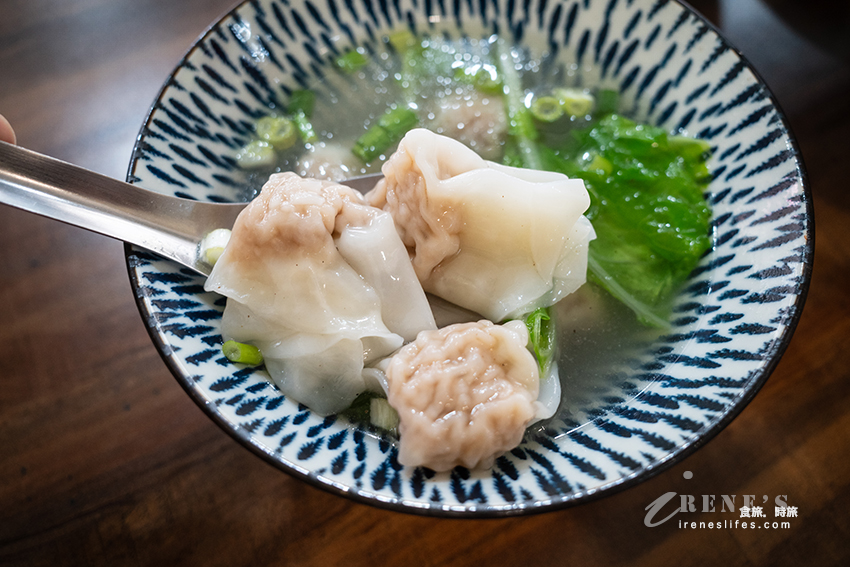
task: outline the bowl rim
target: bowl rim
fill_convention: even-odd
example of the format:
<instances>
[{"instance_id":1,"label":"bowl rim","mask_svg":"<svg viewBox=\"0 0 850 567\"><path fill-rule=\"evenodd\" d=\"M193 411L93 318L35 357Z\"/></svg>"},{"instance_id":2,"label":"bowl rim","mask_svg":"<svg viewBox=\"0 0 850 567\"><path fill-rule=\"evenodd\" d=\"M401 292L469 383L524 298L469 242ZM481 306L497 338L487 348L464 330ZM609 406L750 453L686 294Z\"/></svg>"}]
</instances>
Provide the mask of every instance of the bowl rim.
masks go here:
<instances>
[{"instance_id":1,"label":"bowl rim","mask_svg":"<svg viewBox=\"0 0 850 567\"><path fill-rule=\"evenodd\" d=\"M476 519L528 516L557 511L598 500L615 494L648 480L681 462L712 440L740 415L762 388L775 370L789 345L802 315L811 282L815 249L815 221L812 194L802 154L786 115L768 84L748 59L722 32L715 24L684 0L669 0L700 19L726 48L730 49L764 89L768 99L778 115L794 157L801 191L805 201L805 244L800 261L802 271L792 312L779 339L775 342L768 358L742 393L721 417L691 440L677 446L663 458L649 464L637 471L590 490L576 491L569 496L540 505L521 504L507 508L475 507L459 510L448 507L423 507L406 505L403 500L389 501L324 481L311 474L298 471L253 443L247 432L234 426L194 388L182 371L178 358L155 326L147 323L150 317L141 294L134 293L135 302L150 337L160 356L177 382L210 419L241 445L275 468L315 487L359 503L386 510L426 517ZM139 144L150 125L154 112L163 100L177 73L223 21L239 11L253 0L239 0L204 29L195 39L167 76L152 102L136 137L125 180L132 183L139 153ZM131 258L136 247L124 242L125 264L133 290L138 290L143 285L137 278Z\"/></svg>"}]
</instances>

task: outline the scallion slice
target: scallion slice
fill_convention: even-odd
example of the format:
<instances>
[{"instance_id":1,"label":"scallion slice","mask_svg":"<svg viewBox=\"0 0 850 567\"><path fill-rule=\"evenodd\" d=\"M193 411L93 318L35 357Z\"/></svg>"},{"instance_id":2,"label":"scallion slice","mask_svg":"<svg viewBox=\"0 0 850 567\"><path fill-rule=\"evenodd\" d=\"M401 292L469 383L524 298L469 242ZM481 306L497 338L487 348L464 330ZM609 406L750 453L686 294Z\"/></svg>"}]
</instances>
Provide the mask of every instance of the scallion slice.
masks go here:
<instances>
[{"instance_id":1,"label":"scallion slice","mask_svg":"<svg viewBox=\"0 0 850 567\"><path fill-rule=\"evenodd\" d=\"M260 140L268 143L276 150L284 150L293 146L297 140L298 136L298 132L293 121L288 118L280 116L265 116L256 121L255 128L257 136Z\"/></svg>"},{"instance_id":2,"label":"scallion slice","mask_svg":"<svg viewBox=\"0 0 850 567\"><path fill-rule=\"evenodd\" d=\"M564 116L564 108L558 98L550 96L542 96L534 99L530 109L534 118L542 122L553 122Z\"/></svg>"},{"instance_id":3,"label":"scallion slice","mask_svg":"<svg viewBox=\"0 0 850 567\"><path fill-rule=\"evenodd\" d=\"M226 358L232 362L244 364L250 366L258 366L263 363L263 356L257 347L249 344L239 342L232 340L227 340L222 347L222 351Z\"/></svg>"}]
</instances>

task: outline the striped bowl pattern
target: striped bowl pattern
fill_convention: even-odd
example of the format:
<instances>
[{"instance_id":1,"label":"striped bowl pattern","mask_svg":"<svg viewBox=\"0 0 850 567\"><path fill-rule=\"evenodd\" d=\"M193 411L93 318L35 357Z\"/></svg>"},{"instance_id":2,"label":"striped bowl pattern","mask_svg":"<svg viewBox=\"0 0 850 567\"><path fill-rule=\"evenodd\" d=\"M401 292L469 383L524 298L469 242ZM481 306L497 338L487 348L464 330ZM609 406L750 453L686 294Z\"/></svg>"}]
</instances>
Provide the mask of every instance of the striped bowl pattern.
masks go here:
<instances>
[{"instance_id":1,"label":"striped bowl pattern","mask_svg":"<svg viewBox=\"0 0 850 567\"><path fill-rule=\"evenodd\" d=\"M633 485L685 457L729 423L763 385L788 343L801 311L810 276L813 253L813 217L800 156L772 95L743 58L703 19L675 1L640 0L254 0L238 6L203 34L171 75L154 104L137 141L127 179L151 190L202 200L229 201L244 199L243 181L233 157L248 138L252 122L292 90L306 86L322 74L333 57L354 46L376 43L388 31L405 25L416 32L483 37L494 32L538 54L547 49L575 67L574 83L618 89L636 119L710 140L714 151L709 199L713 209L713 248L703 259L676 303L673 328L617 374L604 392L568 417L529 432L522 444L484 472L455 468L446 474L400 466L393 443L337 417L319 417L273 388L264 371L235 366L221 356L219 326L224 299L204 291L201 277L136 247L127 247L127 262L142 316L167 365L192 398L224 429L265 460L318 486L370 504L420 514L462 517L502 516L546 511L581 502Z\"/></svg>"}]
</instances>

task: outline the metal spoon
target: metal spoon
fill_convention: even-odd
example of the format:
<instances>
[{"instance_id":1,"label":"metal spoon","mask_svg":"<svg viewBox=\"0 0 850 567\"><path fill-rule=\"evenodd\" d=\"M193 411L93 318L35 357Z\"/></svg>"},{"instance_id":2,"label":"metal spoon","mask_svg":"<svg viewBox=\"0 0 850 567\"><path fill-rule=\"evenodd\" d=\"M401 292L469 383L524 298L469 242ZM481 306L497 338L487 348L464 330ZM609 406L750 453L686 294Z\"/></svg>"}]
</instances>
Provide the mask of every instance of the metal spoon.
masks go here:
<instances>
[{"instance_id":1,"label":"metal spoon","mask_svg":"<svg viewBox=\"0 0 850 567\"><path fill-rule=\"evenodd\" d=\"M202 239L214 229L232 227L236 218L248 203L226 204L197 201L159 194L11 144L0 142L0 203L9 205L136 245L178 262L204 275L209 275L211 268L199 258L199 246ZM346 185L364 192L373 187L382 175L374 174L343 181Z\"/></svg>"}]
</instances>

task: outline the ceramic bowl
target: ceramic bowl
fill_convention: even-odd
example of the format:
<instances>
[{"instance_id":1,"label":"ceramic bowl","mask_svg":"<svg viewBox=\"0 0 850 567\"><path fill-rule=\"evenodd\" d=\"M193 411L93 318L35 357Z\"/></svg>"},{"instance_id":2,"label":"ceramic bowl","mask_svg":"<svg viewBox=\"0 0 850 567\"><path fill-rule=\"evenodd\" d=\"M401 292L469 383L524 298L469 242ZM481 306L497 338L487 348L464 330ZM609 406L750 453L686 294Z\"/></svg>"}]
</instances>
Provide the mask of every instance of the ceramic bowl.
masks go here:
<instances>
[{"instance_id":1,"label":"ceramic bowl","mask_svg":"<svg viewBox=\"0 0 850 567\"><path fill-rule=\"evenodd\" d=\"M774 98L744 58L705 20L678 2L653 0L487 0L479 2L455 0L292 0L257 0L241 4L206 31L168 78L140 132L128 179L151 190L201 200L230 201L245 198L244 180L233 159L249 137L252 120L276 104L282 92L310 84L326 72L334 56L358 45L373 45L391 30L406 27L418 33L482 36L494 33L536 54L549 51L573 71L570 79L577 85L617 89L631 116L674 132L686 132L710 141L713 151L708 199L713 209L713 248L702 260L676 302L671 329L606 373L600 383L564 388L574 394L558 418L529 431L521 445L503 456L488 470L472 471L460 468L444 473L399 465L395 442L335 416L321 417L285 397L273 386L264 370L238 367L221 356L219 323L225 300L204 290L202 278L173 263L129 246L126 257L143 320L170 370L193 399L224 430L263 459L309 483L360 502L417 514L460 517L508 516L560 509L635 485L687 456L726 426L754 396L776 366L799 319L809 280L813 251L812 209L800 155Z\"/></svg>"}]
</instances>

